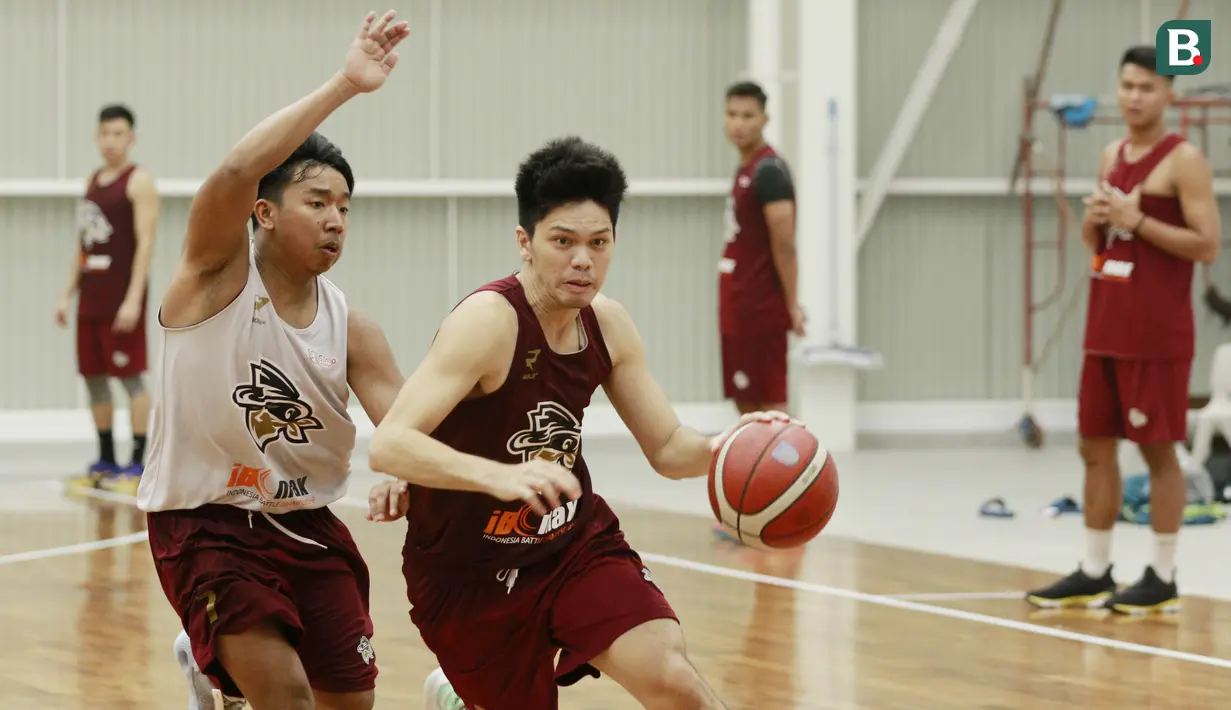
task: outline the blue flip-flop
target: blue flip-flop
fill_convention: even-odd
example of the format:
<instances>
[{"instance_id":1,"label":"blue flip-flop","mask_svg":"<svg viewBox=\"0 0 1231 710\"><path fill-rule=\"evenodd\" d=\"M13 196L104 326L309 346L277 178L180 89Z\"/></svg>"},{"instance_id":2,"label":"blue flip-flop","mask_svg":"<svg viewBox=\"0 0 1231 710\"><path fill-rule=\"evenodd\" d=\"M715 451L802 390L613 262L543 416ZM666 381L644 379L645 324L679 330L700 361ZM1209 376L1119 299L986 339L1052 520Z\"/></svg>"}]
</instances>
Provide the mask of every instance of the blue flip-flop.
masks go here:
<instances>
[{"instance_id":1,"label":"blue flip-flop","mask_svg":"<svg viewBox=\"0 0 1231 710\"><path fill-rule=\"evenodd\" d=\"M1003 498L997 497L990 499L983 503L979 510L979 514L984 517L1011 518L1015 517L1015 513L1008 508Z\"/></svg>"},{"instance_id":2,"label":"blue flip-flop","mask_svg":"<svg viewBox=\"0 0 1231 710\"><path fill-rule=\"evenodd\" d=\"M1066 496L1056 500L1042 510L1043 515L1047 517L1056 517L1063 514L1077 513L1081 512L1081 507L1073 498Z\"/></svg>"}]
</instances>

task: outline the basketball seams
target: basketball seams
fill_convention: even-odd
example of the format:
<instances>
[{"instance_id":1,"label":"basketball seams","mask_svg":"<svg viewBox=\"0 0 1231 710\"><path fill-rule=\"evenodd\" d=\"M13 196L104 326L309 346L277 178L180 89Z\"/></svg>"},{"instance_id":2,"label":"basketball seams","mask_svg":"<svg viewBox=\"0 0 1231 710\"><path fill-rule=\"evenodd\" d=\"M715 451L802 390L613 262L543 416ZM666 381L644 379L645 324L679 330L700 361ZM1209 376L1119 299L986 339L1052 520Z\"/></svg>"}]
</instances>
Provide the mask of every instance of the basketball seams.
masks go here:
<instances>
[{"instance_id":1,"label":"basketball seams","mask_svg":"<svg viewBox=\"0 0 1231 710\"><path fill-rule=\"evenodd\" d=\"M738 526L738 512L734 509L725 493L725 483L724 479L726 460L728 452L740 433L753 424L753 421L736 428L720 448L716 464L714 468L714 478L712 485L720 511L719 520L723 521L735 518ZM738 530L734 531L738 534Z\"/></svg>"},{"instance_id":2,"label":"basketball seams","mask_svg":"<svg viewBox=\"0 0 1231 710\"><path fill-rule=\"evenodd\" d=\"M758 527L758 537L770 525L800 500L807 491L822 476L824 464L816 466L818 455L822 451L819 446L816 451L791 482L782 492L763 508L755 513L744 514L751 524ZM749 479L755 477L755 468L754 473Z\"/></svg>"},{"instance_id":3,"label":"basketball seams","mask_svg":"<svg viewBox=\"0 0 1231 710\"><path fill-rule=\"evenodd\" d=\"M756 476L757 469L765 455L784 433L790 429L789 425L782 428L772 436L757 456L750 469L750 473L745 479L738 503L736 522L737 533L741 542L745 542L743 532L743 519L746 515L743 511L744 503L748 490ZM758 514L769 508L782 497L781 493L769 502ZM755 520L756 518L750 515L750 519ZM734 441L735 435L730 439Z\"/></svg>"},{"instance_id":4,"label":"basketball seams","mask_svg":"<svg viewBox=\"0 0 1231 710\"><path fill-rule=\"evenodd\" d=\"M825 450L825 455L814 479L805 486L799 486L802 490L798 496L776 516L771 520L766 521L761 530L761 535L765 536L765 529L782 517L792 506L803 500L814 487L822 484L826 476L825 469L833 464L829 452ZM832 515L832 508L830 514L821 521L813 521L797 528L781 531L775 531L769 538L766 545L775 540L787 539L812 530L816 528L823 529ZM798 484L798 479L784 493L791 491ZM822 449L818 448L818 455L810 462L809 467L819 456ZM800 475L800 479L807 471L807 466ZM829 475L836 476L832 470ZM836 499L834 504L836 508Z\"/></svg>"},{"instance_id":5,"label":"basketball seams","mask_svg":"<svg viewBox=\"0 0 1231 710\"><path fill-rule=\"evenodd\" d=\"M709 497L721 527L745 545L758 549L771 550L795 546L813 537L823 529L832 515L832 505L825 515L816 517L814 530L810 524L791 531L771 530L777 521L786 519L798 505L805 518L820 507L831 505L827 499L836 496L836 481L822 485L828 479L836 476L830 453L804 426L759 420L737 427L715 453L710 472ZM766 460L766 452L777 462L776 449L791 444L796 454L780 460L786 471ZM751 449L755 444L739 438L755 425L753 435L759 444L765 435L769 437L759 450ZM743 510L749 503L749 495L758 502L758 509L754 514ZM729 465L737 465L728 491L726 469ZM799 457L808 447L812 449L801 466ZM770 499L765 499L785 482L786 486ZM788 525L797 526L801 520L797 514ZM810 440L809 446L802 446L801 436ZM770 465L770 471L758 471L762 465ZM771 427L769 431L761 430L766 424ZM813 496L819 485L824 489ZM775 424L783 428L774 431ZM767 529L773 531L766 538Z\"/></svg>"}]
</instances>

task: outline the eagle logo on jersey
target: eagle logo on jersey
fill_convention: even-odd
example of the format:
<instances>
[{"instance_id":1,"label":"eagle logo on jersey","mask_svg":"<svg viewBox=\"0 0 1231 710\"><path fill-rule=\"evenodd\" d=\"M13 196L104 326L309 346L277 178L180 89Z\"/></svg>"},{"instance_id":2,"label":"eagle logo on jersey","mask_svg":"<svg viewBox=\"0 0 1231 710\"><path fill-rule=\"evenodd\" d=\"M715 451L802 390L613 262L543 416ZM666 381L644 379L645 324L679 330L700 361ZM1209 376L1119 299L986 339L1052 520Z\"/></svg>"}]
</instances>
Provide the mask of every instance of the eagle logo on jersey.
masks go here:
<instances>
[{"instance_id":1,"label":"eagle logo on jersey","mask_svg":"<svg viewBox=\"0 0 1231 710\"><path fill-rule=\"evenodd\" d=\"M540 402L535 409L527 413L529 427L514 434L507 443L509 453L521 455L524 462L537 458L559 464L570 470L574 467L581 443L581 422L567 409L556 402Z\"/></svg>"},{"instance_id":2,"label":"eagle logo on jersey","mask_svg":"<svg viewBox=\"0 0 1231 710\"><path fill-rule=\"evenodd\" d=\"M269 445L280 438L292 444L304 444L309 442L307 431L323 429L323 424L313 414L311 406L303 400L298 389L288 377L272 363L262 358L259 363L250 361L250 382L238 385L233 392L233 402L244 410L247 429L260 450L263 454Z\"/></svg>"},{"instance_id":3,"label":"eagle logo on jersey","mask_svg":"<svg viewBox=\"0 0 1231 710\"><path fill-rule=\"evenodd\" d=\"M91 200L82 200L78 206L77 219L80 239L84 250L89 251L94 245L107 243L113 234L113 227L99 206Z\"/></svg>"}]
</instances>

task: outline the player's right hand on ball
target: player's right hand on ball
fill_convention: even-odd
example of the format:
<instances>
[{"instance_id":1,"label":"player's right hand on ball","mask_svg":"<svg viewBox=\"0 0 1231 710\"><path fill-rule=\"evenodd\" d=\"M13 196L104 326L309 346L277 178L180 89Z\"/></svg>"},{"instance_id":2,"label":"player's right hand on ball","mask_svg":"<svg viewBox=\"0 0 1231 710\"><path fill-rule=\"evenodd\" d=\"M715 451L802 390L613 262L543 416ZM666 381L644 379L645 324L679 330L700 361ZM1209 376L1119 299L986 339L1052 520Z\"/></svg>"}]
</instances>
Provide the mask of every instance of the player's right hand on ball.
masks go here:
<instances>
[{"instance_id":1,"label":"player's right hand on ball","mask_svg":"<svg viewBox=\"0 0 1231 710\"><path fill-rule=\"evenodd\" d=\"M804 423L791 417L786 413L774 410L759 411L743 414L738 421L719 434L708 439L711 452L717 452L731 435L738 429L744 425L756 421L779 421L792 423L807 428Z\"/></svg>"},{"instance_id":2,"label":"player's right hand on ball","mask_svg":"<svg viewBox=\"0 0 1231 710\"><path fill-rule=\"evenodd\" d=\"M489 494L503 501L523 500L540 516L547 515L550 511L561 506L566 501L580 500L582 494L580 481L567 469L560 465L540 459L535 459L525 463L510 466L496 475Z\"/></svg>"},{"instance_id":3,"label":"player's right hand on ball","mask_svg":"<svg viewBox=\"0 0 1231 710\"><path fill-rule=\"evenodd\" d=\"M366 517L369 521L384 522L389 522L397 520L405 516L409 506L408 482L395 480L379 483L373 486L369 494L369 510Z\"/></svg>"},{"instance_id":4,"label":"player's right hand on ball","mask_svg":"<svg viewBox=\"0 0 1231 710\"><path fill-rule=\"evenodd\" d=\"M394 47L409 35L408 23L404 21L396 24L391 24L397 14L391 9L377 21L375 13L369 12L363 22L356 38L347 52L340 74L360 93L371 92L381 87L399 59Z\"/></svg>"}]
</instances>

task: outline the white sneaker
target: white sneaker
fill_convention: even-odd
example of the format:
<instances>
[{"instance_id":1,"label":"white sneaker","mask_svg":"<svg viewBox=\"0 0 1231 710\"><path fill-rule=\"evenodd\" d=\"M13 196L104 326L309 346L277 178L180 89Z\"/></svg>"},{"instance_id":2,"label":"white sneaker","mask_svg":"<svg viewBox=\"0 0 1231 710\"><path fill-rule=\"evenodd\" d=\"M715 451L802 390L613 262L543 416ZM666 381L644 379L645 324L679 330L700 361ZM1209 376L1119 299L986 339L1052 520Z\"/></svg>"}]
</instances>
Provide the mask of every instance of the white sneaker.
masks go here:
<instances>
[{"instance_id":1,"label":"white sneaker","mask_svg":"<svg viewBox=\"0 0 1231 710\"><path fill-rule=\"evenodd\" d=\"M243 710L248 707L245 700L225 697L213 684L209 677L202 673L198 667L192 652L190 640L186 632L181 630L175 640L173 648L178 662L190 688L188 710Z\"/></svg>"},{"instance_id":2,"label":"white sneaker","mask_svg":"<svg viewBox=\"0 0 1231 710\"><path fill-rule=\"evenodd\" d=\"M451 683L446 677L442 669L438 668L427 677L424 684L425 710L467 710L462 700L454 691Z\"/></svg>"}]
</instances>

